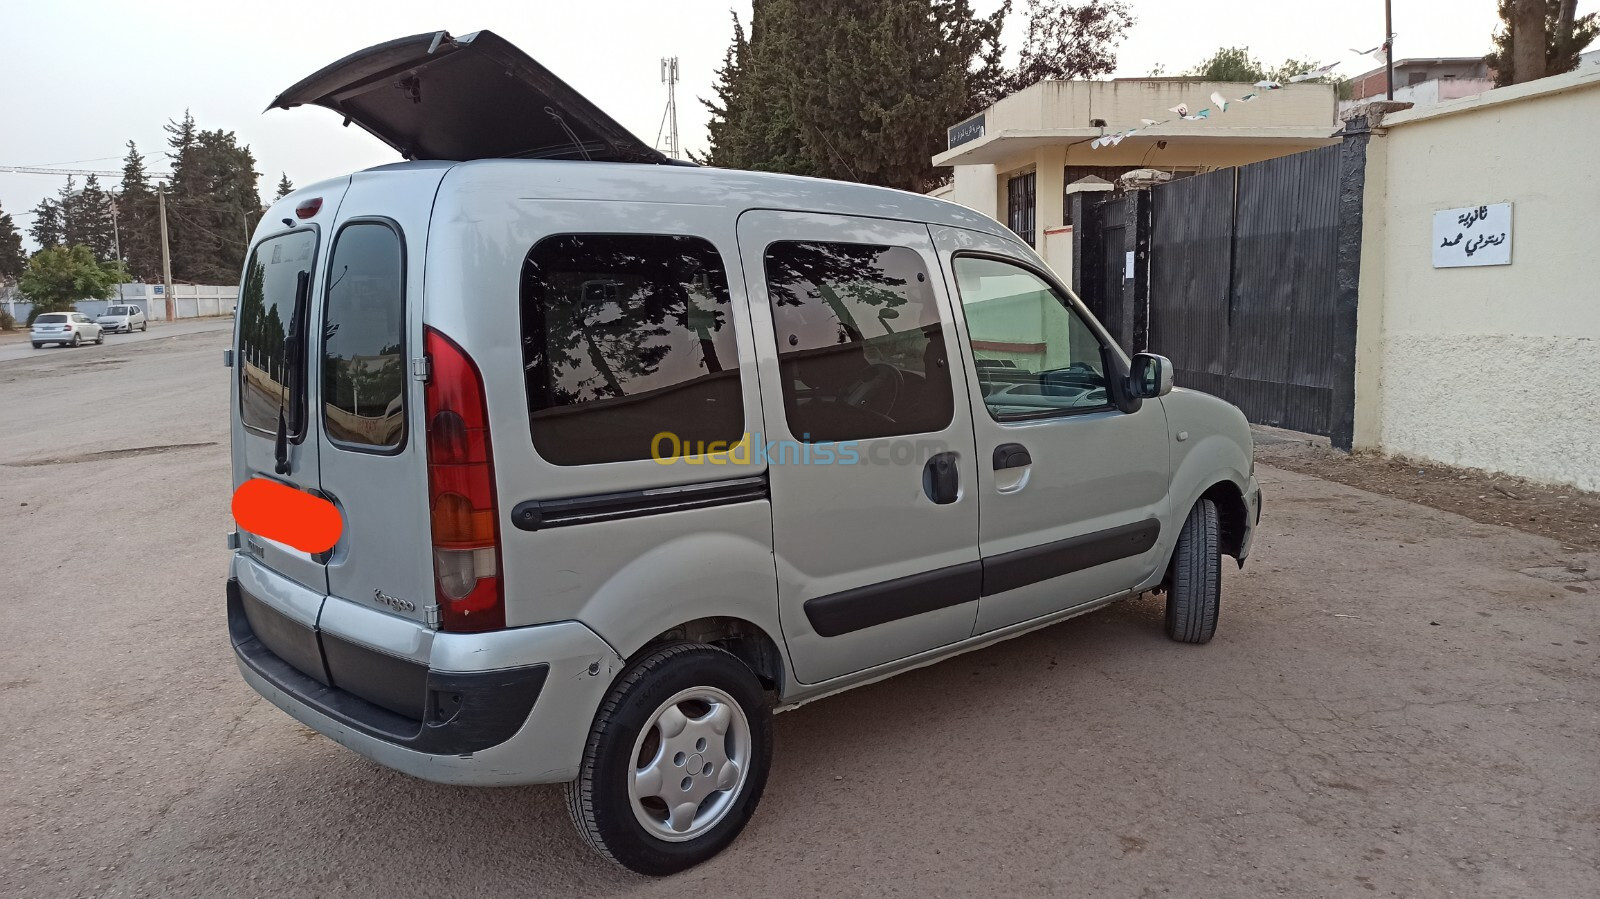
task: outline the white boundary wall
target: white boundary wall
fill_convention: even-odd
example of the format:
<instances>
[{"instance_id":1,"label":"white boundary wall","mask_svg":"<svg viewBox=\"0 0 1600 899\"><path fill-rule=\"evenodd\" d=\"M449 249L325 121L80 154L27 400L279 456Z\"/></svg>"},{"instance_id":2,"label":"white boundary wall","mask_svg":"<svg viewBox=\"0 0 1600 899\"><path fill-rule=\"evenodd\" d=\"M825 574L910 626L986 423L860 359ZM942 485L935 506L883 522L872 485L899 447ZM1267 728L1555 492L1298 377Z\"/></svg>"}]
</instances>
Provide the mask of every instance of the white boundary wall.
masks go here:
<instances>
[{"instance_id":1,"label":"white boundary wall","mask_svg":"<svg viewBox=\"0 0 1600 899\"><path fill-rule=\"evenodd\" d=\"M1600 213L1600 70L1590 68L1439 105L1388 115L1374 132L1369 150L1360 292L1355 446L1600 491L1600 231L1593 222ZM1511 265L1435 269L1432 222L1438 210L1510 202L1513 206Z\"/></svg>"},{"instance_id":2,"label":"white boundary wall","mask_svg":"<svg viewBox=\"0 0 1600 899\"><path fill-rule=\"evenodd\" d=\"M233 315L237 304L238 286L174 284L173 292L177 319ZM119 286L119 298L107 301L99 300L82 300L75 304L77 310L92 317L102 314L107 306L115 304L131 304L141 306L151 321L167 321L167 316L163 285L155 284L132 283ZM19 323L24 323L32 308L31 304L19 301L0 303L0 307L10 311Z\"/></svg>"}]
</instances>

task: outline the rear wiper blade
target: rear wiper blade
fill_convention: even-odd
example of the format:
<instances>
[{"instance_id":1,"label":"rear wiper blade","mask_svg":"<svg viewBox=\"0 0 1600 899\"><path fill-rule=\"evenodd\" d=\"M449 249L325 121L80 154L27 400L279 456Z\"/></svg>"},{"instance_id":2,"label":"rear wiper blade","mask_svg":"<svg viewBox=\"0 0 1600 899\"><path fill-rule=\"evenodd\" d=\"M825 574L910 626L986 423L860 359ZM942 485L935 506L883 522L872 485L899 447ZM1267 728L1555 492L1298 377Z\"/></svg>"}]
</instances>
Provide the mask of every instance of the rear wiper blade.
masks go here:
<instances>
[{"instance_id":1,"label":"rear wiper blade","mask_svg":"<svg viewBox=\"0 0 1600 899\"><path fill-rule=\"evenodd\" d=\"M277 427L275 439L275 473L282 475L290 474L291 468L288 455L286 418L282 400L280 396Z\"/></svg>"}]
</instances>

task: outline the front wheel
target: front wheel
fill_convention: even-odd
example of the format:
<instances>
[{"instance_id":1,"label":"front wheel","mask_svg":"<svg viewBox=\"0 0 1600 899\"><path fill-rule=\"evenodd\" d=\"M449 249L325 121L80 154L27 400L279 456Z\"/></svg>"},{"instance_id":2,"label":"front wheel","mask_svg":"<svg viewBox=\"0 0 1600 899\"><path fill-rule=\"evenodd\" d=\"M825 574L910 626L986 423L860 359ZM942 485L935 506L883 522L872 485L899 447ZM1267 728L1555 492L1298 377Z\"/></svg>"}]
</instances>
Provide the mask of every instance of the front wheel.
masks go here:
<instances>
[{"instance_id":1,"label":"front wheel","mask_svg":"<svg viewBox=\"0 0 1600 899\"><path fill-rule=\"evenodd\" d=\"M148 323L146 321L145 323L141 323L140 329L141 333L147 331L148 327Z\"/></svg>"},{"instance_id":2,"label":"front wheel","mask_svg":"<svg viewBox=\"0 0 1600 899\"><path fill-rule=\"evenodd\" d=\"M97 333L97 336L94 342L97 345L102 345L104 342L104 330Z\"/></svg>"},{"instance_id":3,"label":"front wheel","mask_svg":"<svg viewBox=\"0 0 1600 899\"><path fill-rule=\"evenodd\" d=\"M1213 500L1201 499L1192 508L1183 526L1169 567L1165 625L1167 636L1181 642L1203 644L1212 639L1216 628L1220 603L1221 581L1220 530L1217 510Z\"/></svg>"},{"instance_id":4,"label":"front wheel","mask_svg":"<svg viewBox=\"0 0 1600 899\"><path fill-rule=\"evenodd\" d=\"M764 690L750 669L731 654L709 645L684 643L663 647L629 667L601 704L587 742L578 779L568 786L568 806L578 831L599 854L640 874L665 875L687 869L716 855L739 835L760 801L770 764L772 737L771 712Z\"/></svg>"}]
</instances>

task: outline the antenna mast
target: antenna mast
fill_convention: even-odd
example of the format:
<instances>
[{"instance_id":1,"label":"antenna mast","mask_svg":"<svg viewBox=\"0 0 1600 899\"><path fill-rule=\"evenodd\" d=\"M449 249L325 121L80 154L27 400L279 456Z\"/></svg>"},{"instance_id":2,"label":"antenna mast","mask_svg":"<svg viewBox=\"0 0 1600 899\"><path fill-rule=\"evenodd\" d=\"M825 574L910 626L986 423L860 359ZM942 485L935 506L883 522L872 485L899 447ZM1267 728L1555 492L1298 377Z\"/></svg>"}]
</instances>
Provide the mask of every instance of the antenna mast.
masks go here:
<instances>
[{"instance_id":1,"label":"antenna mast","mask_svg":"<svg viewBox=\"0 0 1600 899\"><path fill-rule=\"evenodd\" d=\"M675 160L680 158L680 151L676 104L676 88L679 78L677 57L661 58L661 80L667 87L668 95L666 112L668 155Z\"/></svg>"}]
</instances>

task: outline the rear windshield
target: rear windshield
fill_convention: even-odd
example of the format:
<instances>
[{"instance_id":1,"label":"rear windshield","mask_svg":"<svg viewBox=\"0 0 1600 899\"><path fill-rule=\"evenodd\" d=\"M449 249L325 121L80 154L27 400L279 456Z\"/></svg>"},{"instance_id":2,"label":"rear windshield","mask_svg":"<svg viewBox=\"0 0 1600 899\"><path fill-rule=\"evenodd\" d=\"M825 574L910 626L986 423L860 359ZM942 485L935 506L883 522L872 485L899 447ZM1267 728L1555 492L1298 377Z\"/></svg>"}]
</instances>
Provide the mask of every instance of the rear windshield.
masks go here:
<instances>
[{"instance_id":1,"label":"rear windshield","mask_svg":"<svg viewBox=\"0 0 1600 899\"><path fill-rule=\"evenodd\" d=\"M399 233L379 222L359 222L345 227L335 240L329 271L332 281L327 290L324 304L322 385L324 426L329 439L356 449L394 449L403 442L405 381L403 253Z\"/></svg>"},{"instance_id":2,"label":"rear windshield","mask_svg":"<svg viewBox=\"0 0 1600 899\"><path fill-rule=\"evenodd\" d=\"M289 364L293 357L287 353L286 339L291 329L299 277L303 271L310 278L317 239L313 231L299 231L275 237L260 243L250 257L238 312L239 341L240 413L244 425L270 434L276 432L280 406L287 416L288 435L299 435L298 411L303 408L303 377L292 378Z\"/></svg>"},{"instance_id":3,"label":"rear windshield","mask_svg":"<svg viewBox=\"0 0 1600 899\"><path fill-rule=\"evenodd\" d=\"M37 323L54 324L67 322L69 317L65 314L40 314L35 321Z\"/></svg>"}]
</instances>

